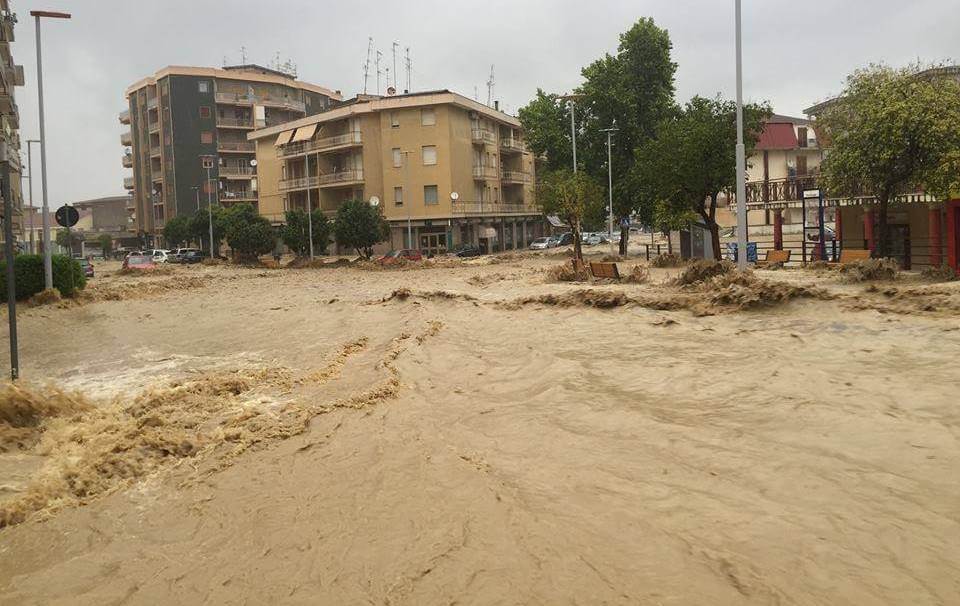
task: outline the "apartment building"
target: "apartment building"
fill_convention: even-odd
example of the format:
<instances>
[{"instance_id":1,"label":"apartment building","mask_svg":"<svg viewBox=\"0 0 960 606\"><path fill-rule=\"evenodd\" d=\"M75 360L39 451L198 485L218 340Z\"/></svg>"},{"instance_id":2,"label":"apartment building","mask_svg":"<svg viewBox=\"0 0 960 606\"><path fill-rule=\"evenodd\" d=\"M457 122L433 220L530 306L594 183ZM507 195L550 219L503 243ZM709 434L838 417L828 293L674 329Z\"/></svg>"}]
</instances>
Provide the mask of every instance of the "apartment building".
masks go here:
<instances>
[{"instance_id":1,"label":"apartment building","mask_svg":"<svg viewBox=\"0 0 960 606\"><path fill-rule=\"evenodd\" d=\"M121 134L120 142L125 148L122 165L133 170L124 180L124 187L132 193L130 206L132 230L142 236L146 244L157 241L167 220L182 214L191 214L210 203L227 205L242 202L258 204L254 143L247 140L247 132L284 123L327 110L340 97L339 92L296 80L292 75L255 65L241 65L221 68L169 66L130 86L126 91L128 106L119 116L120 122L131 127Z\"/></svg>"},{"instance_id":2,"label":"apartment building","mask_svg":"<svg viewBox=\"0 0 960 606\"><path fill-rule=\"evenodd\" d=\"M0 0L0 138L6 145L6 162L0 162L2 189L0 195L11 197L13 208L12 225L16 242L23 242L23 228L24 218L21 185L22 164L20 155L19 112L15 97L15 87L24 85L24 74L23 67L15 64L11 52L11 44L14 40L14 27L16 23L16 15L12 13L7 0ZM0 230L0 242L4 237L2 230ZM4 207L0 204L0 216Z\"/></svg>"},{"instance_id":3,"label":"apartment building","mask_svg":"<svg viewBox=\"0 0 960 606\"><path fill-rule=\"evenodd\" d=\"M322 113L247 134L250 141L256 144L256 159L260 177L259 212L279 224L286 209L321 209L332 217L343 200L360 199L380 204L391 226L391 248L417 248L428 254L438 254L462 244L475 244L486 252L519 248L544 232L543 216L534 204L534 158L524 145L521 125L516 118L446 89L389 96L359 96Z\"/></svg>"}]
</instances>

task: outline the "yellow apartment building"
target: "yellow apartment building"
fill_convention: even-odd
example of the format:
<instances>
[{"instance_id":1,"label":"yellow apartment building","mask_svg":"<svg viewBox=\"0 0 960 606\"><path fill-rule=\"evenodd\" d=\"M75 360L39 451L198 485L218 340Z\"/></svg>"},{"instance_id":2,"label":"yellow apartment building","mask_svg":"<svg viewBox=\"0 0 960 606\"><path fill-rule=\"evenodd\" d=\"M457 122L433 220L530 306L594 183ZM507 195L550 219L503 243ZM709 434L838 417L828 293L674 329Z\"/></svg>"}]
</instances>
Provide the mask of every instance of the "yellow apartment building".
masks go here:
<instances>
[{"instance_id":1,"label":"yellow apartment building","mask_svg":"<svg viewBox=\"0 0 960 606\"><path fill-rule=\"evenodd\" d=\"M21 180L22 173L19 110L16 100L15 89L24 85L24 71L22 66L15 63L11 51L11 44L14 40L14 27L17 21L16 16L12 11L7 0L0 0L0 138L6 146L6 161L0 164L0 182L3 186L0 196L10 195L14 214L11 219L15 244L23 240L24 232L24 216ZM3 205L0 203L0 217L3 213ZM3 230L0 230L0 241L3 241ZM20 244L24 248L29 248L24 244Z\"/></svg>"},{"instance_id":2,"label":"yellow apartment building","mask_svg":"<svg viewBox=\"0 0 960 606\"><path fill-rule=\"evenodd\" d=\"M390 248L417 248L426 254L439 254L463 244L473 244L488 252L521 248L544 233L543 217L534 202L534 158L524 144L522 127L515 117L445 89L386 97L361 96L334 106L328 111L247 134L256 144L260 213L279 225L288 209L321 209L332 217L343 200L361 199L381 206L391 226Z\"/></svg>"}]
</instances>

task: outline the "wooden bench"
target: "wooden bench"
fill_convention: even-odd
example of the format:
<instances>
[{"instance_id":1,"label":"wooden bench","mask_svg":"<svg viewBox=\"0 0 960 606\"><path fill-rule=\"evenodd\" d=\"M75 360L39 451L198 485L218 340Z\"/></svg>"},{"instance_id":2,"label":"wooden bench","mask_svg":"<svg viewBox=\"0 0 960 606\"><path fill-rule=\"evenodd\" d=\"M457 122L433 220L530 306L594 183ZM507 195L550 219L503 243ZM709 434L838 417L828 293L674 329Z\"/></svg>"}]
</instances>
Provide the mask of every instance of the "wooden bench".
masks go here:
<instances>
[{"instance_id":1,"label":"wooden bench","mask_svg":"<svg viewBox=\"0 0 960 606\"><path fill-rule=\"evenodd\" d=\"M764 260L755 264L759 268L768 267L777 264L785 265L789 261L791 254L791 250L768 250Z\"/></svg>"},{"instance_id":2,"label":"wooden bench","mask_svg":"<svg viewBox=\"0 0 960 606\"><path fill-rule=\"evenodd\" d=\"M621 279L617 264L613 262L590 262L590 270L592 275L596 278L603 278L619 280Z\"/></svg>"},{"instance_id":3,"label":"wooden bench","mask_svg":"<svg viewBox=\"0 0 960 606\"><path fill-rule=\"evenodd\" d=\"M871 259L871 251L862 249L851 249L843 248L839 258L839 263L840 265Z\"/></svg>"}]
</instances>

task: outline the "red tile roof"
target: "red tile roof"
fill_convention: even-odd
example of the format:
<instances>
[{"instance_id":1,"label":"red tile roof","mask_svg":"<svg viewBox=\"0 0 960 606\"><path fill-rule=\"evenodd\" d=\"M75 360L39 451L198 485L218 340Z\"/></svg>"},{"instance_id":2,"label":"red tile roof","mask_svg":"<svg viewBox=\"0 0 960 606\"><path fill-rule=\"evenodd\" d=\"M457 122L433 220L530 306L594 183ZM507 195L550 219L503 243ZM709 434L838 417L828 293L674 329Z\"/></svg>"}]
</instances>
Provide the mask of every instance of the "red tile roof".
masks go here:
<instances>
[{"instance_id":1,"label":"red tile roof","mask_svg":"<svg viewBox=\"0 0 960 606\"><path fill-rule=\"evenodd\" d=\"M799 147L793 124L789 123L766 122L756 146L757 150L772 150L795 149Z\"/></svg>"}]
</instances>

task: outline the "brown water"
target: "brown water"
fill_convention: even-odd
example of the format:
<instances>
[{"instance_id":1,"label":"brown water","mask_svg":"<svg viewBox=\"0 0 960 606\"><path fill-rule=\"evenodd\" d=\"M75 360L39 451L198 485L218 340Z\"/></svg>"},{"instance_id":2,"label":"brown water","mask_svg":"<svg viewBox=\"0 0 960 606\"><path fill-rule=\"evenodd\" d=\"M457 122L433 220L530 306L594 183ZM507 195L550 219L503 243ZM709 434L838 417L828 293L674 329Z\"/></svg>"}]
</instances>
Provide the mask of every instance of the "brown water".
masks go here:
<instances>
[{"instance_id":1,"label":"brown water","mask_svg":"<svg viewBox=\"0 0 960 606\"><path fill-rule=\"evenodd\" d=\"M348 268L268 272L222 268L181 268L141 289L134 278L105 276L134 294L66 309L38 308L24 311L21 324L25 377L88 393L105 421L137 419L129 403L162 396L164 418L192 411L198 422L172 425L198 439L197 450L163 457L131 478L107 478L101 493L44 505L19 524L0 530L0 604L299 603L952 604L960 602L960 409L958 403L960 346L955 285L935 286L937 310L907 304L924 296L874 294L810 272L768 272L762 277L796 285L815 282L840 299L801 299L766 310L709 315L651 309L646 301L707 295L669 290L658 283L677 271L653 270L652 284L623 286L544 283L544 270L558 261L527 260L509 263L395 272L360 271ZM0 456L0 505L23 497L59 454L17 450ZM543 303L545 296L567 297L584 288L621 294L632 301L610 310ZM208 381L235 373L254 373L242 386L210 391ZM157 285L180 277L202 280L187 290ZM224 429L240 427L245 440L224 439ZM401 287L412 295L380 302Z\"/></svg>"}]
</instances>

